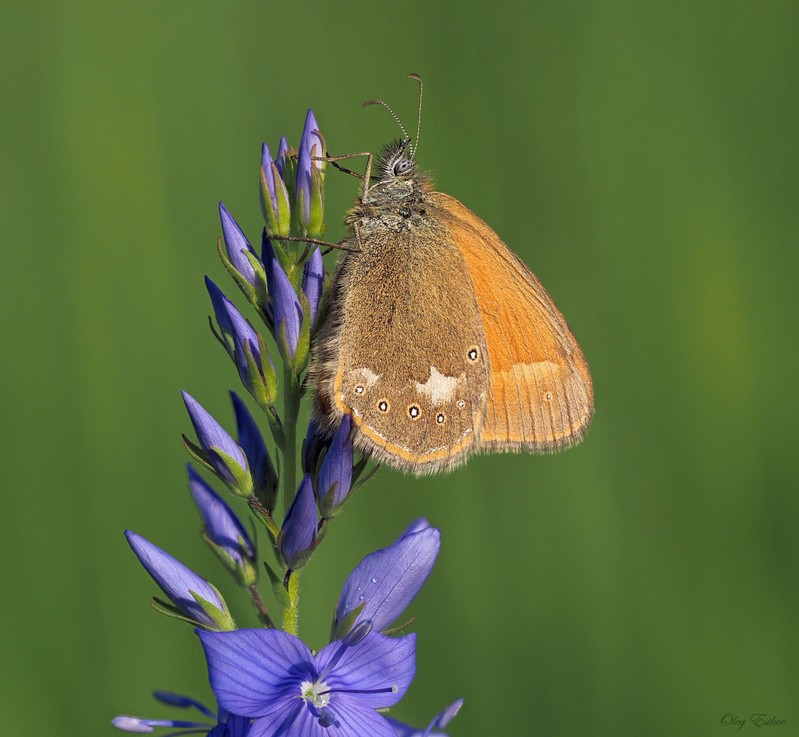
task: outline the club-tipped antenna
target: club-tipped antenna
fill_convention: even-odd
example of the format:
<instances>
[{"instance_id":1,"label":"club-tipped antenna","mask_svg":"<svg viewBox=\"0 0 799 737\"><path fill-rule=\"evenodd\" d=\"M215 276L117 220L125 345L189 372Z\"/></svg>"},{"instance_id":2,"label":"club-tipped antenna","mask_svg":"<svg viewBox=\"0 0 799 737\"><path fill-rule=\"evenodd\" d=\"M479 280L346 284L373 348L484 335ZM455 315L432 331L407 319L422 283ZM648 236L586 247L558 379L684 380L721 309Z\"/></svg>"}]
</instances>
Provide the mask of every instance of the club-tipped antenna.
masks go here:
<instances>
[{"instance_id":1,"label":"club-tipped antenna","mask_svg":"<svg viewBox=\"0 0 799 737\"><path fill-rule=\"evenodd\" d=\"M416 73L409 73L407 77L417 81L419 85L419 90L418 113L416 139L412 149L412 154L411 158L415 158L416 152L417 152L420 138L422 113L423 85L422 77Z\"/></svg>"},{"instance_id":2,"label":"club-tipped antenna","mask_svg":"<svg viewBox=\"0 0 799 737\"><path fill-rule=\"evenodd\" d=\"M411 141L404 126L399 118L390 106L382 100L378 99L364 101L363 106L376 105L380 105L386 108L400 128L404 136L404 145Z\"/></svg>"}]
</instances>

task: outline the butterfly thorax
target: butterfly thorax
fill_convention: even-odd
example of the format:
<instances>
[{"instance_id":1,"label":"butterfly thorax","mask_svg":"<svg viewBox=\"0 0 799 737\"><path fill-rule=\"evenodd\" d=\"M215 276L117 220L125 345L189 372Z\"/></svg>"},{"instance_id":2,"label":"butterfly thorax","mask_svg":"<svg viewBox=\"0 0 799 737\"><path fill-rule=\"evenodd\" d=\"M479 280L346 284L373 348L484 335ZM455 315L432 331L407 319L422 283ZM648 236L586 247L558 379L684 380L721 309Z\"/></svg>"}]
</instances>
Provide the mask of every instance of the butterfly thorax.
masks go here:
<instances>
[{"instance_id":1,"label":"butterfly thorax","mask_svg":"<svg viewBox=\"0 0 799 737\"><path fill-rule=\"evenodd\" d=\"M424 226L428 208L427 196L431 190L428 175L419 172L411 153L407 151L407 141L397 141L384 148L378 160L376 179L346 216L345 223L356 230L360 238L368 237L372 232L403 232Z\"/></svg>"}]
</instances>

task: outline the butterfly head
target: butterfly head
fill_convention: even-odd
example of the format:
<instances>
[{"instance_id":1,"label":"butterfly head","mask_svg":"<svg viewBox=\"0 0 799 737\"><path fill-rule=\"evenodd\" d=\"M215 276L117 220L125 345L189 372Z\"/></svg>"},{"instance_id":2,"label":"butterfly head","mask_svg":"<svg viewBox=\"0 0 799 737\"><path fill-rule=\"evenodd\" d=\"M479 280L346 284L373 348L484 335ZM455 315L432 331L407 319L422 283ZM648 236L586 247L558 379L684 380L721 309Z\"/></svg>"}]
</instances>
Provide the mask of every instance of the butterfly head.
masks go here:
<instances>
[{"instance_id":1,"label":"butterfly head","mask_svg":"<svg viewBox=\"0 0 799 737\"><path fill-rule=\"evenodd\" d=\"M410 140L406 138L395 141L383 148L378 161L378 178L382 181L412 180L418 176L418 170L413 156L414 152Z\"/></svg>"}]
</instances>

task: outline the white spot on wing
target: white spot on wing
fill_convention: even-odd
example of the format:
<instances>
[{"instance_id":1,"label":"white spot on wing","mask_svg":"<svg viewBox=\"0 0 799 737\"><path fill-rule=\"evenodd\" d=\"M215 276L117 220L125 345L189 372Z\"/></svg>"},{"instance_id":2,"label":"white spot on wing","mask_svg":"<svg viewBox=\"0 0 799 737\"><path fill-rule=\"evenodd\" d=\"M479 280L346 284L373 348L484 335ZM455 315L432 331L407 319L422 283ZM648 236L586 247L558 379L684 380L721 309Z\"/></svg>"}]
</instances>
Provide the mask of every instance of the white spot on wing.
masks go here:
<instances>
[{"instance_id":1,"label":"white spot on wing","mask_svg":"<svg viewBox=\"0 0 799 737\"><path fill-rule=\"evenodd\" d=\"M379 380L380 376L367 367L355 369L352 374L360 378L367 388L370 388Z\"/></svg>"},{"instance_id":2,"label":"white spot on wing","mask_svg":"<svg viewBox=\"0 0 799 737\"><path fill-rule=\"evenodd\" d=\"M416 383L415 385L418 392L428 396L431 403L434 407L451 401L458 385L465 382L465 373L458 377L446 376L440 372L434 366L430 366L430 376L425 383Z\"/></svg>"}]
</instances>

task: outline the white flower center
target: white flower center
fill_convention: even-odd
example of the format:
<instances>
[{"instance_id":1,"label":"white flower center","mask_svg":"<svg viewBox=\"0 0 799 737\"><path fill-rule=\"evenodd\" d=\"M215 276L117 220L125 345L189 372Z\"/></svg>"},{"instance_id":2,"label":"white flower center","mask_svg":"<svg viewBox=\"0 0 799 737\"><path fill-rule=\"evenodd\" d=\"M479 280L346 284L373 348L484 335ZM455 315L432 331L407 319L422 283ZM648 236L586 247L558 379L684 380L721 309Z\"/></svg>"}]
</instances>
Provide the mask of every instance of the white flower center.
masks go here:
<instances>
[{"instance_id":1,"label":"white flower center","mask_svg":"<svg viewBox=\"0 0 799 737\"><path fill-rule=\"evenodd\" d=\"M325 692L329 691L329 686L323 681L312 682L308 681L303 681L300 685L301 694L303 699L310 702L319 709L326 707L330 700L330 694Z\"/></svg>"}]
</instances>

